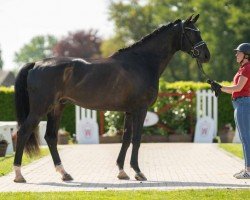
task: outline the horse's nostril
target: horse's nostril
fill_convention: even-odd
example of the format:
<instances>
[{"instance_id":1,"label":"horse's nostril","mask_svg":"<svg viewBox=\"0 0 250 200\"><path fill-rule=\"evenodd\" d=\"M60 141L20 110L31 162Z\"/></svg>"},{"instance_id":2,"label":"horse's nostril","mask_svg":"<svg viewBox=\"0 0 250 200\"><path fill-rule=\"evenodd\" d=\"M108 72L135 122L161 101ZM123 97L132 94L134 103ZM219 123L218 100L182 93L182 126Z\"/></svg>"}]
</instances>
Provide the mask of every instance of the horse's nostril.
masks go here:
<instances>
[{"instance_id":1,"label":"horse's nostril","mask_svg":"<svg viewBox=\"0 0 250 200\"><path fill-rule=\"evenodd\" d=\"M205 54L205 59L209 60L210 58L210 54L208 53Z\"/></svg>"}]
</instances>

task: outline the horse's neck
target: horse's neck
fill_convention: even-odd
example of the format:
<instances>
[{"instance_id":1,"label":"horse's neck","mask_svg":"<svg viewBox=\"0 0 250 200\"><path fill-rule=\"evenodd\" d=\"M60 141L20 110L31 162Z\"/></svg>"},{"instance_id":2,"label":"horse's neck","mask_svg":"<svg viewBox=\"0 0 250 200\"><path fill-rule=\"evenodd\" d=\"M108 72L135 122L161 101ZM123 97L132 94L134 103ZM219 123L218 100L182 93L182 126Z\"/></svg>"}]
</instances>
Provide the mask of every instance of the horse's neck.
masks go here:
<instances>
[{"instance_id":1,"label":"horse's neck","mask_svg":"<svg viewBox=\"0 0 250 200\"><path fill-rule=\"evenodd\" d=\"M168 64L175 53L179 50L180 44L180 37L178 31L178 27L172 27L172 28L168 30L167 29L165 33L163 32L156 35L151 38L142 45L141 45L133 50L139 53L143 52L154 57L155 58L147 58L153 60L154 60L155 67L158 71L159 76L162 74Z\"/></svg>"}]
</instances>

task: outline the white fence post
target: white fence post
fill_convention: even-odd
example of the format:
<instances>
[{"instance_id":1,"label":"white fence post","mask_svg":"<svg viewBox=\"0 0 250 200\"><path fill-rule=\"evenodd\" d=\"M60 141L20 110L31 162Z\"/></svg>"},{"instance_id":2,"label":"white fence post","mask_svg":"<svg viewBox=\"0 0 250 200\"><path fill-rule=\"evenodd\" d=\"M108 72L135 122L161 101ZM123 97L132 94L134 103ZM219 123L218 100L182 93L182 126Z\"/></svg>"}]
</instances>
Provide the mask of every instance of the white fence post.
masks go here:
<instances>
[{"instance_id":1,"label":"white fence post","mask_svg":"<svg viewBox=\"0 0 250 200\"><path fill-rule=\"evenodd\" d=\"M211 90L198 90L196 93L196 113L197 121L194 141L197 142L212 142L212 139L217 135L218 127L218 100L217 98Z\"/></svg>"},{"instance_id":2,"label":"white fence post","mask_svg":"<svg viewBox=\"0 0 250 200\"><path fill-rule=\"evenodd\" d=\"M83 144L95 144L99 143L99 130L97 122L97 115L95 110L91 110L82 108L78 106L76 106L76 139L78 143Z\"/></svg>"},{"instance_id":3,"label":"white fence post","mask_svg":"<svg viewBox=\"0 0 250 200\"><path fill-rule=\"evenodd\" d=\"M215 136L217 135L218 127L218 100L217 98L211 90L198 90L196 93L197 101L196 105L197 105L196 111L197 115L197 121L203 117L209 117L213 119L215 124Z\"/></svg>"}]
</instances>

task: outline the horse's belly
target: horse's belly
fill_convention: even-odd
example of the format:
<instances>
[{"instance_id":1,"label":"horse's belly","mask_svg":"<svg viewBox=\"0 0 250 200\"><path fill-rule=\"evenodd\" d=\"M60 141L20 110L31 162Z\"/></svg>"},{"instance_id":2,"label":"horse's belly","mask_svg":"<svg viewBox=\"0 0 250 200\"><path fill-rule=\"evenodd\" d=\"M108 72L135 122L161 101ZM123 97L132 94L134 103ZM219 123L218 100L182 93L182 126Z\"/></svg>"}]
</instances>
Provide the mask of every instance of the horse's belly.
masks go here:
<instances>
[{"instance_id":1,"label":"horse's belly","mask_svg":"<svg viewBox=\"0 0 250 200\"><path fill-rule=\"evenodd\" d=\"M94 92L88 93L83 93L79 91L77 94L78 95L70 95L67 97L65 98L69 99L75 104L85 108L97 110L109 110L120 111L124 111L128 110L129 107L128 98L122 96L117 94L98 93Z\"/></svg>"}]
</instances>

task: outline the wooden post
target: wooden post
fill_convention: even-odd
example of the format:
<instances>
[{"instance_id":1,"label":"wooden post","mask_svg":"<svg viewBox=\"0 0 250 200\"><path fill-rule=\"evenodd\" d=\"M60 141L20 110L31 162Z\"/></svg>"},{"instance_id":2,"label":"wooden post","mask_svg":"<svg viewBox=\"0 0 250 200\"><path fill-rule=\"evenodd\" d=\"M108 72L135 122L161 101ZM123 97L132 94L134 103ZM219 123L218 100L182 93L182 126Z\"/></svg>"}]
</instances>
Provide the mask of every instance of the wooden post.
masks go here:
<instances>
[{"instance_id":1,"label":"wooden post","mask_svg":"<svg viewBox=\"0 0 250 200\"><path fill-rule=\"evenodd\" d=\"M100 111L100 130L99 128L100 132L99 131L100 135L103 135L105 131L104 128L104 119L105 121L104 112L102 111Z\"/></svg>"}]
</instances>

